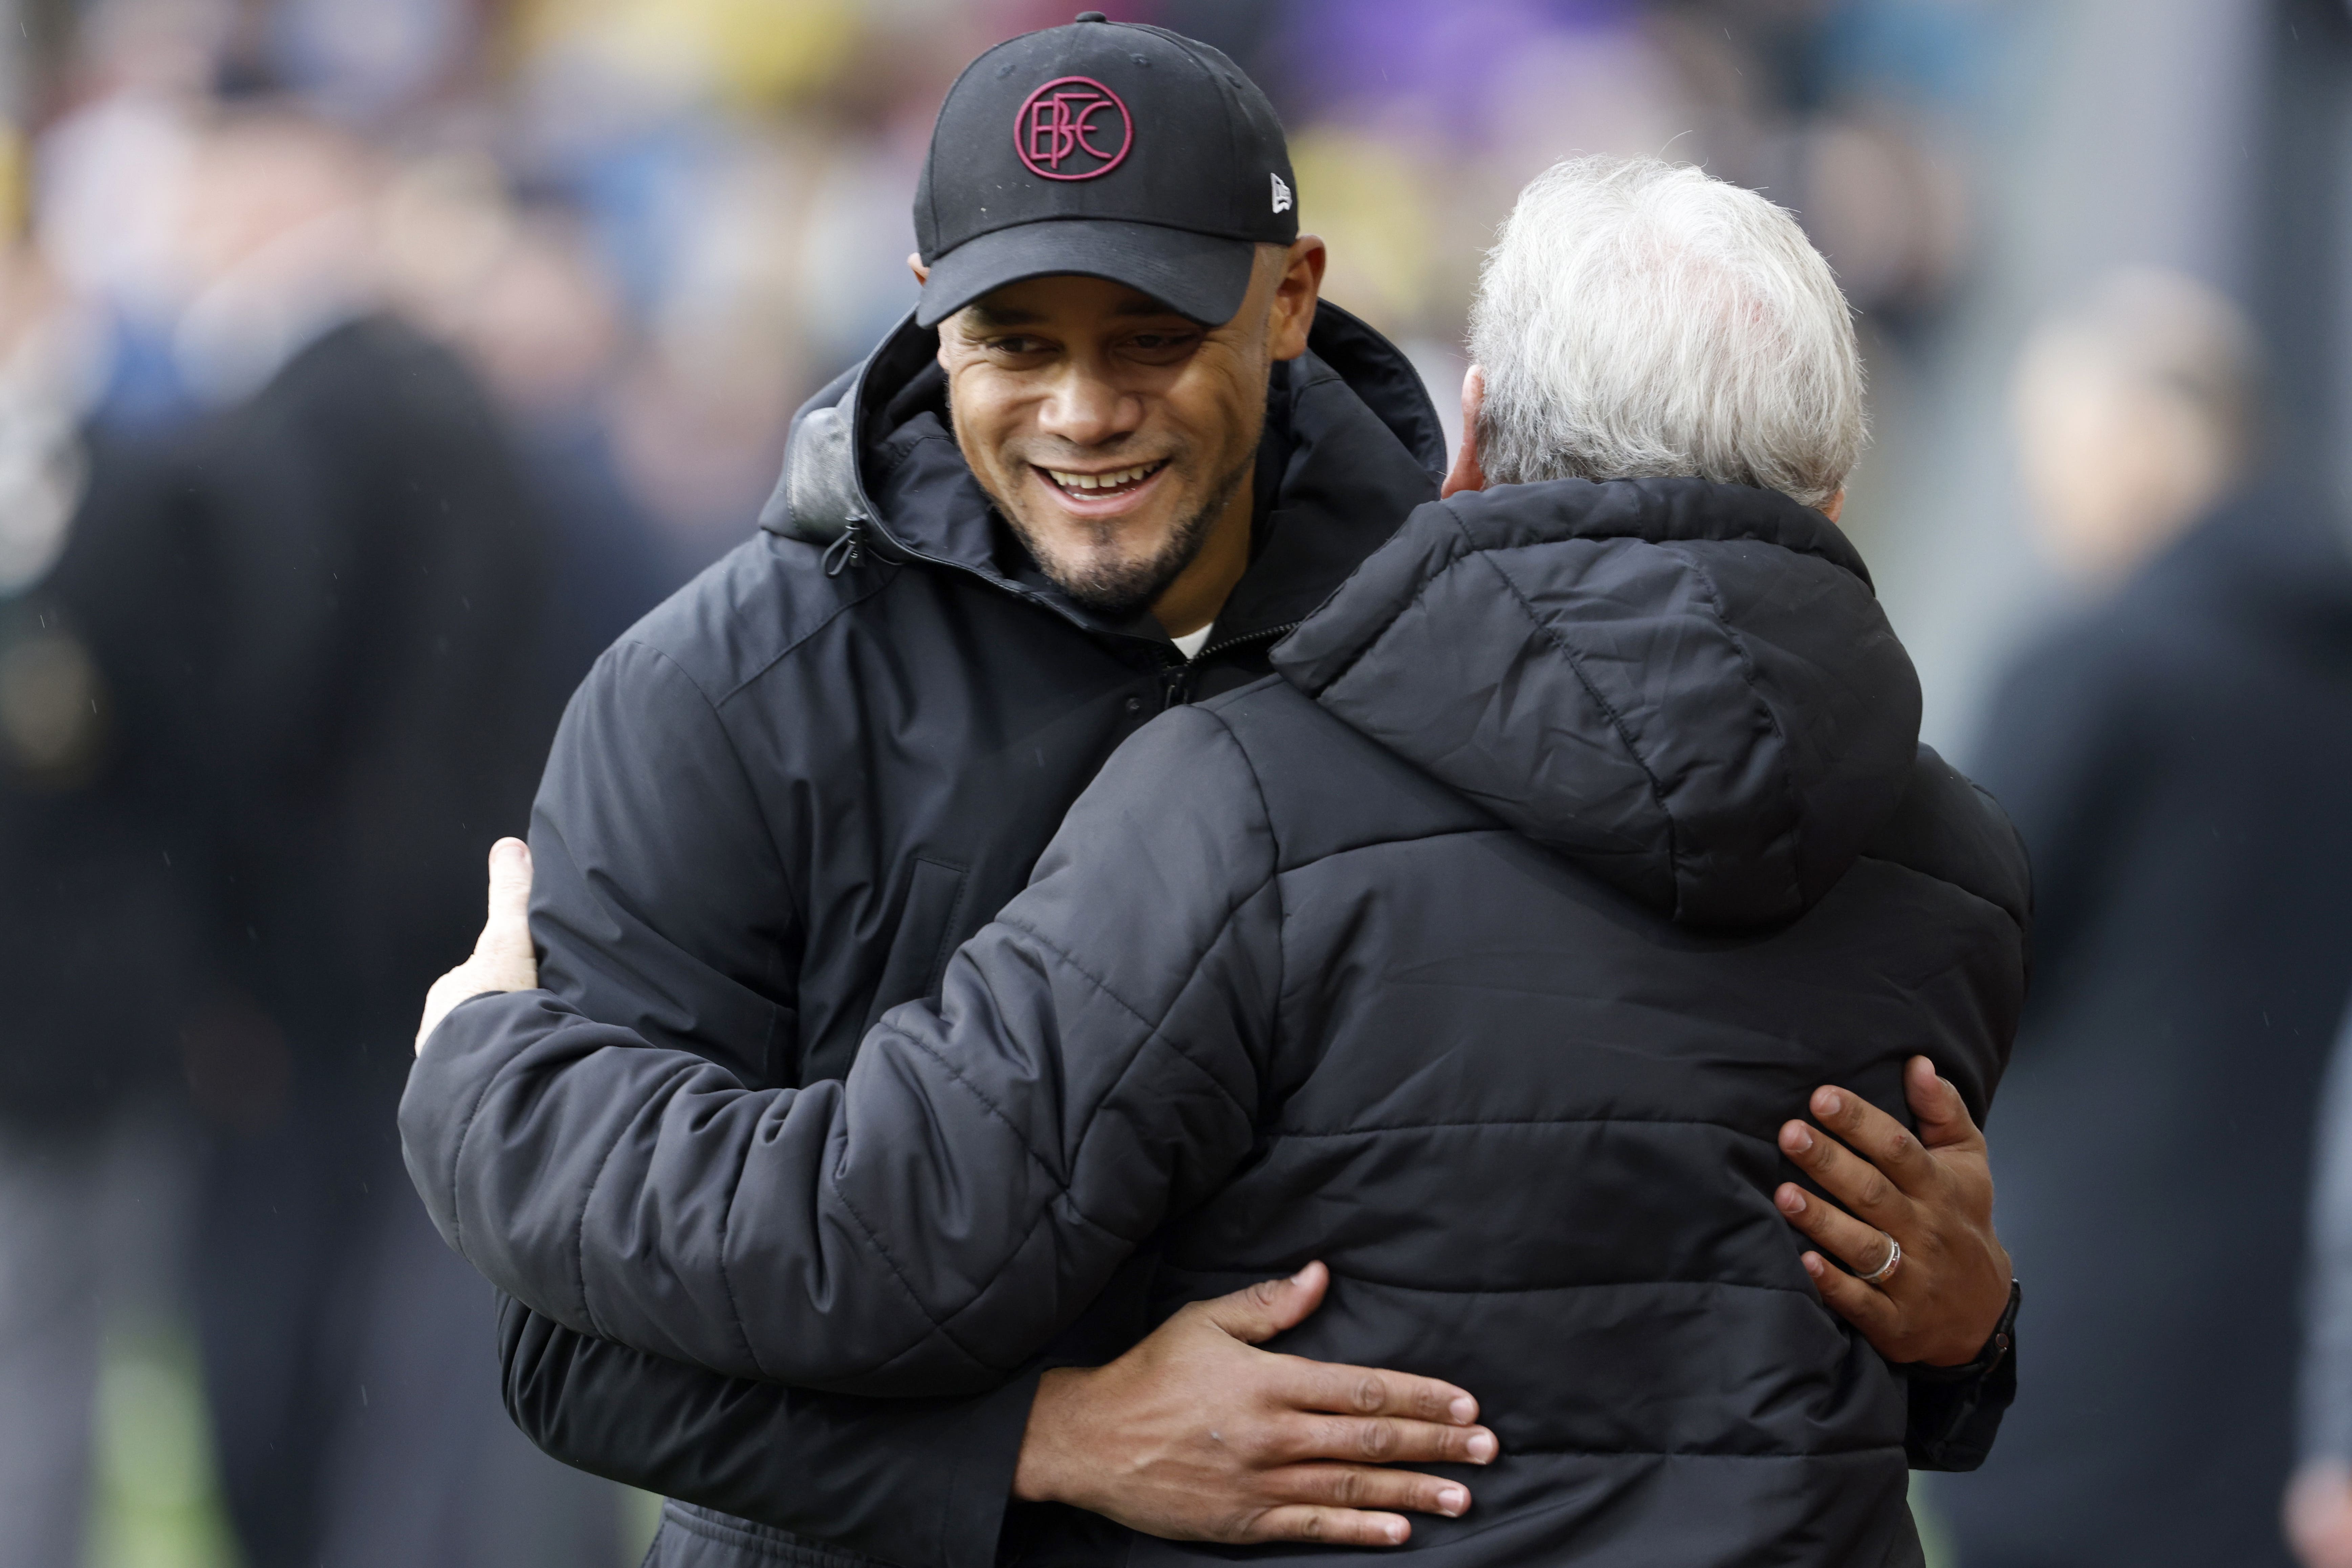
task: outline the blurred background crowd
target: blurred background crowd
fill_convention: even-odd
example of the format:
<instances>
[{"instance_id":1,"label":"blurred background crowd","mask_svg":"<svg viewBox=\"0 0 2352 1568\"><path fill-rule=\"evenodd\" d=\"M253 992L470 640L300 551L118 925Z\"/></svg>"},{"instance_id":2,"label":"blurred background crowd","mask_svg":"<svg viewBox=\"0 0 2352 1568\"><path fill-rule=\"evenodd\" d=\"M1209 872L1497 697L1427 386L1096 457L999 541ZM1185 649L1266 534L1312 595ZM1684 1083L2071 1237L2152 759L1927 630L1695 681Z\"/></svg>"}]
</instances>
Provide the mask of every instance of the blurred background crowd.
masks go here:
<instances>
[{"instance_id":1,"label":"blurred background crowd","mask_svg":"<svg viewBox=\"0 0 2352 1568\"><path fill-rule=\"evenodd\" d=\"M662 596L751 532L797 401L856 358L911 304L909 197L934 110L956 70L996 39L1071 18L1067 0L0 0L0 1565L184 1568L626 1563L652 1528L642 1501L537 1457L504 1421L487 1290L433 1237L401 1173L392 1116L424 987L470 939L488 840L520 826L554 718L594 653ZM1877 435L1845 514L1926 681L1928 732L2011 809L2037 861L2036 1002L1990 1126L2003 1232L2025 1284L2023 1394L1988 1470L1920 1490L1937 1555L1948 1564L2288 1563L2281 1506L2307 1564L2352 1562L2352 1073L2327 1076L2352 977L2352 479L2351 19L2342 0L1131 0L1112 11L1216 43L1265 86L1290 130L1305 227L1332 243L1328 293L1405 346L1451 422L1477 258L1522 181L1567 153L1665 153L1765 191L1800 214L1861 313Z\"/></svg>"}]
</instances>

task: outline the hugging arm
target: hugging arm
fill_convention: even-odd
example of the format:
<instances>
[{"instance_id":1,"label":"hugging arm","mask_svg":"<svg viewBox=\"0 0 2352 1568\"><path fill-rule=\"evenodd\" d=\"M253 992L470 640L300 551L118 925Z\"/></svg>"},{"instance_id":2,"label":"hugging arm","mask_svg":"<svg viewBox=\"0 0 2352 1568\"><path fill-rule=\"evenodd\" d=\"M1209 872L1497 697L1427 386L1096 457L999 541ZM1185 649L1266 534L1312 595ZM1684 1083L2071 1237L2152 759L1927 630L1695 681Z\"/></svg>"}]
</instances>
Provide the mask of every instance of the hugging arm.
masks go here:
<instances>
[{"instance_id":1,"label":"hugging arm","mask_svg":"<svg viewBox=\"0 0 2352 1568\"><path fill-rule=\"evenodd\" d=\"M2015 1390L2013 1343L2018 1297L2010 1260L1993 1228L1993 1185L1985 1140L1969 1110L1988 1103L2008 1057L2024 995L2027 942L2034 925L2034 892L2021 837L1992 798L1923 748L1912 794L1874 839L1869 853L1953 881L2006 914L2000 941L1979 955L1984 1007L1970 1033L1941 1042L1948 1079L1923 1055L1904 1065L1904 1092L1917 1131L1843 1087L1821 1086L1805 1107L1813 1120L1783 1124L1779 1147L1820 1191L1783 1183L1774 1194L1778 1205L1813 1247L1802 1258L1823 1300L1909 1378L1908 1450L1915 1468L1971 1469L1982 1463Z\"/></svg>"},{"instance_id":2,"label":"hugging arm","mask_svg":"<svg viewBox=\"0 0 2352 1568\"><path fill-rule=\"evenodd\" d=\"M1825 1300L1908 1374L1907 1454L1915 1469L1973 1470L1984 1462L2016 1390L2014 1338L2020 1292L1991 1224L1992 1190L1983 1140L1954 1086L1939 1078L1927 1058L1914 1058L1905 1069L1906 1094L1920 1128L1916 1136L1854 1094L1825 1086L1809 1106L1819 1125L1791 1122L1781 1130L1782 1152L1853 1212L1785 1183L1775 1195L1784 1213L1822 1247L1859 1271L1874 1271L1887 1256L1886 1237L1900 1240L1904 1253L1894 1275L1876 1284L1840 1271L1813 1251L1804 1260Z\"/></svg>"},{"instance_id":3,"label":"hugging arm","mask_svg":"<svg viewBox=\"0 0 2352 1568\"><path fill-rule=\"evenodd\" d=\"M1410 1522L1391 1509L1459 1516L1471 1500L1460 1482L1395 1468L1416 1463L1486 1464L1497 1450L1464 1391L1433 1380L1303 1360L1252 1348L1299 1322L1318 1306L1328 1276L1317 1265L1292 1280L1270 1281L1187 1308L1108 1365L1028 1372L992 1394L959 1399L857 1398L729 1377L579 1333L507 1299L499 1319L504 1391L509 1415L541 1448L566 1463L678 1499L915 1568L992 1565L1007 1495L1088 1510L1150 1534L1242 1544L1286 1540L1384 1547L1410 1538ZM1017 1469L991 1462L1018 1449Z\"/></svg>"},{"instance_id":4,"label":"hugging arm","mask_svg":"<svg viewBox=\"0 0 2352 1568\"><path fill-rule=\"evenodd\" d=\"M771 1043L796 1038L798 999L790 983L803 944L782 868L751 858L772 839L719 715L684 672L657 650L626 640L604 656L572 700L554 745L533 818L537 878L518 846L493 856L492 920L452 991L436 985L436 1013L479 992L540 984L622 1026L615 1036L639 1047L709 1058L748 1076L792 1071L789 1062L766 1061ZM1033 1373L982 1396L879 1402L744 1383L593 1339L509 1299L501 1302L499 1339L507 1408L526 1435L558 1459L616 1480L792 1531L910 1568L991 1568L1036 1382ZM448 1026L453 1038L489 1018L469 1009ZM544 956L536 953L521 910L528 899ZM698 874L712 864L737 867L740 875L714 879Z\"/></svg>"},{"instance_id":5,"label":"hugging arm","mask_svg":"<svg viewBox=\"0 0 2352 1568\"><path fill-rule=\"evenodd\" d=\"M1276 1003L1278 910L1270 832L1238 746L1213 716L1186 711L1165 720L1115 757L1043 857L1032 885L950 962L939 1003L902 1005L875 1026L845 1081L757 1091L693 1052L656 1050L537 991L481 997L457 1010L473 1026L430 1038L413 1074L401 1121L411 1169L445 1237L499 1286L573 1329L733 1375L853 1393L919 1395L976 1392L1000 1384L1095 1298L1124 1258L1171 1210L1209 1192L1250 1149Z\"/></svg>"},{"instance_id":6,"label":"hugging arm","mask_svg":"<svg viewBox=\"0 0 2352 1568\"><path fill-rule=\"evenodd\" d=\"M535 1445L559 1460L630 1485L911 1568L991 1568L1018 1450L1038 1382L1034 1370L986 1395L947 1399L877 1399L824 1394L728 1377L577 1332L505 1297L498 1316L503 1394L509 1414Z\"/></svg>"},{"instance_id":7,"label":"hugging arm","mask_svg":"<svg viewBox=\"0 0 2352 1568\"><path fill-rule=\"evenodd\" d=\"M1041 1395L1034 1364L992 1392L956 1398L875 1400L734 1378L594 1337L520 1300L504 1308L502 1346L509 1411L539 1446L572 1466L915 1568L985 1568L1011 1497L1070 1502L1168 1538L1395 1542L1407 1528L1384 1508L1459 1513L1458 1484L1360 1461L1483 1463L1494 1449L1464 1391L1431 1380L1366 1369L1324 1368L1251 1347L1304 1316L1315 1304L1286 1286L1270 1306L1187 1309L1108 1366L1052 1372ZM795 995L772 977L794 973L803 934L787 921L782 867L710 881L697 868L739 862L749 847L793 844L793 826L762 818L715 710L659 652L624 643L603 659L567 713L533 821L536 866L513 849L503 874L527 885L497 893L481 950L436 996L435 1046L473 1056L510 1022L487 999L440 1018L467 996L541 984L615 1028L602 1049L571 1062L560 1092L610 1102L628 1088L639 1053L665 1052L683 1068L704 1058L751 1079L788 1082L796 1069L760 1056L796 1037ZM404 1105L410 1157L471 1112L418 1079ZM1189 1414L1227 1439L1202 1451L1168 1425L1171 1413ZM416 1168L420 1192L437 1177Z\"/></svg>"}]
</instances>

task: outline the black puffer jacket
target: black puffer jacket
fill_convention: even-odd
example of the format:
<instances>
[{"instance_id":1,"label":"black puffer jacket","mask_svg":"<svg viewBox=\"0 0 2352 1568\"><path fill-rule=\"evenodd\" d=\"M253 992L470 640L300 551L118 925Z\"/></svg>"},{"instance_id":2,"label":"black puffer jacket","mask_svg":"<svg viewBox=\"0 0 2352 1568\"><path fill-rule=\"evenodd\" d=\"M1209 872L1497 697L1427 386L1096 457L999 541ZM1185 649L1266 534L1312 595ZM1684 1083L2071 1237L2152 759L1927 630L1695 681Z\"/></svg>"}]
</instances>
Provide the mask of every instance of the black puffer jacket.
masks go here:
<instances>
[{"instance_id":1,"label":"black puffer jacket","mask_svg":"<svg viewBox=\"0 0 2352 1568\"><path fill-rule=\"evenodd\" d=\"M1906 1491L1904 1385L1811 1292L1769 1192L1785 1175L1773 1129L1825 1077L1896 1107L1902 1058L1925 1048L1980 1116L2003 1062L2023 989L2024 861L1998 809L1916 742L1917 687L1847 542L1818 513L1752 489L1650 481L1522 487L1426 507L1276 655L1280 679L1161 718L1122 749L1080 800L1025 891L955 957L940 1003L897 1009L868 1038L845 1084L753 1092L691 1054L649 1051L539 992L475 1000L426 1048L403 1113L413 1170L445 1235L502 1287L582 1331L745 1376L888 1395L981 1388L1003 1380L1091 1306L1113 1340L1189 1301L1322 1258L1335 1271L1332 1300L1285 1348L1442 1376L1479 1391L1504 1447L1467 1519L1422 1522L1415 1545L1460 1562L1916 1563ZM1039 1561L1101 1562L1108 1527L1069 1515L1030 1541ZM1215 1558L1223 1552L1133 1538L1130 1563Z\"/></svg>"},{"instance_id":2,"label":"black puffer jacket","mask_svg":"<svg viewBox=\"0 0 2352 1568\"><path fill-rule=\"evenodd\" d=\"M782 486L761 531L636 626L601 658L570 705L532 814L533 927L549 990L640 1043L706 1056L750 1089L793 1087L842 1076L873 1021L896 1004L934 994L946 959L1024 887L1070 805L1118 746L1175 701L1234 689L1267 673L1267 651L1435 492L1445 444L1412 365L1381 337L1328 301L1319 306L1305 357L1273 366L1256 470L1253 558L1200 656L1188 664L1150 616L1114 624L1069 601L1029 560L963 462L950 430L936 335L905 321L867 360L819 394L797 419ZM837 1395L734 1378L585 1335L509 1300L499 1314L507 1406L530 1438L560 1459L672 1498L653 1561L661 1568L889 1562L908 1568L986 1568L994 1563L1039 1366L985 1394L923 1400ZM1942 1431L1958 1411L1947 1390L1917 1384L1915 1404ZM811 520L852 521L856 533L812 538Z\"/></svg>"}]
</instances>

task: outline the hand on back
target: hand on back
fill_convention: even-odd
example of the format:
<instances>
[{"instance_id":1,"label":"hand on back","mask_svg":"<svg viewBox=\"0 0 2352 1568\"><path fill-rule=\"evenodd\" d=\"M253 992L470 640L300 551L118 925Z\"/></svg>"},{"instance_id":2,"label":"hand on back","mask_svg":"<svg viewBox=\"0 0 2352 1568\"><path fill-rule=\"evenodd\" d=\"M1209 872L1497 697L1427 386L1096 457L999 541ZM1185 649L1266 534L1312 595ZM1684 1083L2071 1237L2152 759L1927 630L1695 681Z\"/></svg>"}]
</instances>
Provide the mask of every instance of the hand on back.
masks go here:
<instances>
[{"instance_id":1,"label":"hand on back","mask_svg":"<svg viewBox=\"0 0 2352 1568\"><path fill-rule=\"evenodd\" d=\"M1286 1541L1378 1547L1402 1544L1412 1533L1404 1510L1458 1517L1472 1500L1462 1483L1388 1466L1434 1463L1486 1465L1498 1451L1495 1434L1476 1424L1477 1404L1466 1392L1436 1380L1301 1359L1253 1348L1305 1320L1321 1302L1330 1277L1319 1262L1291 1277L1186 1307L1119 1359L1103 1367L1050 1371L1043 1380L1016 1469L1015 1496L1085 1508L1153 1536L1236 1544Z\"/></svg>"},{"instance_id":2,"label":"hand on back","mask_svg":"<svg viewBox=\"0 0 2352 1568\"><path fill-rule=\"evenodd\" d=\"M1852 1092L1828 1085L1815 1091L1810 1107L1820 1126L1791 1121L1780 1132L1780 1149L1846 1209L1784 1183L1774 1195L1785 1215L1820 1247L1857 1271L1843 1273L1818 1252L1804 1253L1804 1263L1826 1303L1855 1326L1889 1362L1957 1367L1976 1360L2007 1309L2012 1278L2011 1259L1992 1229L1992 1188L1986 1143L1953 1086L1937 1075L1927 1057L1916 1057L1905 1068L1906 1097L1921 1129L1917 1136ZM1890 1258L1889 1238L1902 1248L1895 1269L1874 1284L1864 1278L1881 1269Z\"/></svg>"}]
</instances>

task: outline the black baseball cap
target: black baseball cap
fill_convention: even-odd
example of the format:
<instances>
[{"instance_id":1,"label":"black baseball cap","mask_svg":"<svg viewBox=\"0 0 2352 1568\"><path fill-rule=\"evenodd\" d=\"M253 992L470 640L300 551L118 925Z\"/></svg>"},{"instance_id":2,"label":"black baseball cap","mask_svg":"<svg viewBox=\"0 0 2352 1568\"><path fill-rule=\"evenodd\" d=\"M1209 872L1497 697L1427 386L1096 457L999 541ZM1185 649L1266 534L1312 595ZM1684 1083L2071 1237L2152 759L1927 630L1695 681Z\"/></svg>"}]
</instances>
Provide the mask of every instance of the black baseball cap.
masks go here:
<instances>
[{"instance_id":1,"label":"black baseball cap","mask_svg":"<svg viewBox=\"0 0 2352 1568\"><path fill-rule=\"evenodd\" d=\"M1019 36L980 55L951 87L940 111L914 204L919 255L929 270L916 318L926 328L999 287L1039 275L1082 274L1127 284L1204 325L1221 324L1237 312L1248 289L1255 244L1288 244L1298 237L1296 186L1281 125L1262 91L1219 50L1157 26L1111 22L1090 11L1071 25Z\"/></svg>"}]
</instances>

